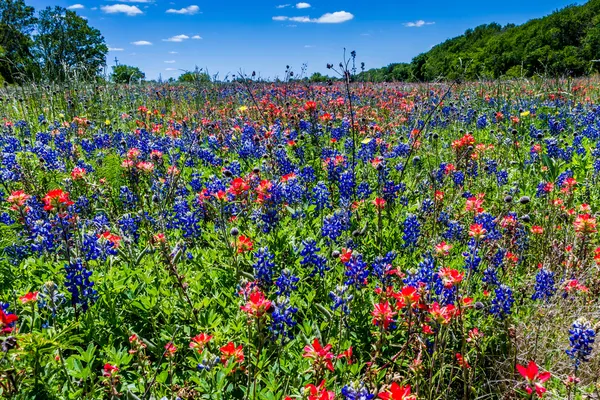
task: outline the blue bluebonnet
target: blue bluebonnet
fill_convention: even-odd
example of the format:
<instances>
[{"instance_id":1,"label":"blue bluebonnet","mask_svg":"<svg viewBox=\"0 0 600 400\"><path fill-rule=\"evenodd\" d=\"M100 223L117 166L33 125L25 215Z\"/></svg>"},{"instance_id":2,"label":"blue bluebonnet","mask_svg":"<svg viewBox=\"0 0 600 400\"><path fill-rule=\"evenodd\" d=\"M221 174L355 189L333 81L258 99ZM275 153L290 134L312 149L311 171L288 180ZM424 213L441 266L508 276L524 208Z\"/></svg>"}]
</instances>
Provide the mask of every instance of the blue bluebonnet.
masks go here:
<instances>
[{"instance_id":1,"label":"blue bluebonnet","mask_svg":"<svg viewBox=\"0 0 600 400\"><path fill-rule=\"evenodd\" d=\"M318 274L322 277L324 277L326 271L330 270L329 269L326 258L318 253L321 249L317 245L316 241L313 239L307 239L302 242L303 248L299 254L303 257L299 264L305 267L312 267L310 274L310 276L314 276Z\"/></svg>"},{"instance_id":2,"label":"blue bluebonnet","mask_svg":"<svg viewBox=\"0 0 600 400\"><path fill-rule=\"evenodd\" d=\"M322 236L327 238L334 242L337 242L337 239L342 235L343 231L347 229L349 225L348 217L345 212L339 211L330 216L325 217L323 221L322 232Z\"/></svg>"},{"instance_id":3,"label":"blue bluebonnet","mask_svg":"<svg viewBox=\"0 0 600 400\"><path fill-rule=\"evenodd\" d=\"M321 181L314 186L312 193L311 204L315 205L318 211L331 207L330 200L330 192L325 183Z\"/></svg>"},{"instance_id":4,"label":"blue bluebonnet","mask_svg":"<svg viewBox=\"0 0 600 400\"><path fill-rule=\"evenodd\" d=\"M465 260L465 269L470 270L477 271L479 266L481 262L481 258L479 255L478 241L473 238L471 238L468 243L468 250L462 253Z\"/></svg>"},{"instance_id":5,"label":"blue bluebonnet","mask_svg":"<svg viewBox=\"0 0 600 400\"><path fill-rule=\"evenodd\" d=\"M339 307L343 313L347 315L350 314L350 310L349 303L353 300L353 295L347 293L349 288L348 286L345 285L341 286L337 286L335 290L330 292L329 296L333 302L331 309L335 312Z\"/></svg>"},{"instance_id":6,"label":"blue bluebonnet","mask_svg":"<svg viewBox=\"0 0 600 400\"><path fill-rule=\"evenodd\" d=\"M420 224L416 216L410 213L406 218L403 224L403 247L407 248L414 249L420 236Z\"/></svg>"},{"instance_id":7,"label":"blue bluebonnet","mask_svg":"<svg viewBox=\"0 0 600 400\"><path fill-rule=\"evenodd\" d=\"M349 286L354 285L355 288L360 289L366 286L366 280L369 275L369 271L367 263L363 261L362 255L358 254L351 256L350 260L345 264L346 268L345 274L348 279L344 283Z\"/></svg>"},{"instance_id":8,"label":"blue bluebonnet","mask_svg":"<svg viewBox=\"0 0 600 400\"><path fill-rule=\"evenodd\" d=\"M280 298L273 303L273 311L271 314L272 322L270 328L274 339L279 339L284 340L293 338L292 328L297 324L293 318L299 309L290 305L289 298Z\"/></svg>"},{"instance_id":9,"label":"blue bluebonnet","mask_svg":"<svg viewBox=\"0 0 600 400\"><path fill-rule=\"evenodd\" d=\"M353 194L355 186L355 181L353 173L351 170L346 170L340 175L339 182L339 194L341 199L350 199Z\"/></svg>"},{"instance_id":10,"label":"blue bluebonnet","mask_svg":"<svg viewBox=\"0 0 600 400\"><path fill-rule=\"evenodd\" d=\"M275 282L277 289L276 294L279 296L284 296L289 297L292 292L298 289L296 284L299 282L299 278L291 273L288 269L283 269L280 275Z\"/></svg>"},{"instance_id":11,"label":"blue bluebonnet","mask_svg":"<svg viewBox=\"0 0 600 400\"><path fill-rule=\"evenodd\" d=\"M488 285L495 286L499 285L499 281L496 270L493 266L489 266L489 267L485 269L483 273L482 282L486 283Z\"/></svg>"},{"instance_id":12,"label":"blue bluebonnet","mask_svg":"<svg viewBox=\"0 0 600 400\"><path fill-rule=\"evenodd\" d=\"M346 385L342 388L341 393L344 397L345 400L371 400L376 396L373 394L371 394L362 382L358 383L354 382Z\"/></svg>"},{"instance_id":13,"label":"blue bluebonnet","mask_svg":"<svg viewBox=\"0 0 600 400\"><path fill-rule=\"evenodd\" d=\"M275 265L273 261L274 255L270 253L268 247L263 247L253 254L256 260L253 266L255 279L264 288L269 287L272 283L274 270L273 269Z\"/></svg>"},{"instance_id":14,"label":"blue bluebonnet","mask_svg":"<svg viewBox=\"0 0 600 400\"><path fill-rule=\"evenodd\" d=\"M393 268L392 263L395 259L397 255L395 252L391 251L384 256L379 256L373 261L372 266L373 273L379 280L384 287L387 286L388 282L391 278L388 272Z\"/></svg>"},{"instance_id":15,"label":"blue bluebonnet","mask_svg":"<svg viewBox=\"0 0 600 400\"><path fill-rule=\"evenodd\" d=\"M554 276L555 278L555 273L544 268L543 268L538 271L536 277L535 292L532 296L532 300L541 300L548 301L556 292L555 281Z\"/></svg>"},{"instance_id":16,"label":"blue bluebonnet","mask_svg":"<svg viewBox=\"0 0 600 400\"><path fill-rule=\"evenodd\" d=\"M591 325L591 323L584 318L581 318L574 322L570 330L569 331L570 335L569 339L570 343L570 348L565 352L573 359L575 368L576 369L580 366L581 362L588 362L593 349L593 345L595 341L596 332Z\"/></svg>"},{"instance_id":17,"label":"blue bluebonnet","mask_svg":"<svg viewBox=\"0 0 600 400\"><path fill-rule=\"evenodd\" d=\"M90 304L93 304L97 298L97 292L94 288L94 282L90 280L92 272L85 268L81 260L77 259L69 264L65 265L66 278L65 279L65 286L71 294L71 303L75 308L78 304L84 312L87 310Z\"/></svg>"},{"instance_id":18,"label":"blue bluebonnet","mask_svg":"<svg viewBox=\"0 0 600 400\"><path fill-rule=\"evenodd\" d=\"M57 284L51 281L47 281L42 287L40 291L39 296L38 306L40 310L47 309L51 312L52 318L55 318L59 307L63 305L65 301L65 295L59 291Z\"/></svg>"},{"instance_id":19,"label":"blue bluebonnet","mask_svg":"<svg viewBox=\"0 0 600 400\"><path fill-rule=\"evenodd\" d=\"M514 302L513 294L511 288L504 284L500 284L495 290L495 296L492 302L490 311L496 318L500 320L504 320L507 316L511 314L511 309Z\"/></svg>"},{"instance_id":20,"label":"blue bluebonnet","mask_svg":"<svg viewBox=\"0 0 600 400\"><path fill-rule=\"evenodd\" d=\"M463 172L461 171L454 171L452 177L453 181L455 186L463 186L464 184L465 176Z\"/></svg>"}]
</instances>

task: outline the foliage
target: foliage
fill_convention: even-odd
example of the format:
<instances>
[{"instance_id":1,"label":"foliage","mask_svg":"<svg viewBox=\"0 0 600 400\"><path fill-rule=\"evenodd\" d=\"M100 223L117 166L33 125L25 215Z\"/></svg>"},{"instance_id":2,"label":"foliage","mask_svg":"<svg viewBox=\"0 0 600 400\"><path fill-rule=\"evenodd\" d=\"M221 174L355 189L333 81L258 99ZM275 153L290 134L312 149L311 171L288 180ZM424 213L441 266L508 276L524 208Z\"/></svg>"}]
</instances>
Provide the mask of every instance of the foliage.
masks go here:
<instances>
[{"instance_id":1,"label":"foliage","mask_svg":"<svg viewBox=\"0 0 600 400\"><path fill-rule=\"evenodd\" d=\"M34 81L62 81L76 77L82 80L93 80L105 64L108 48L100 31L90 26L86 19L79 16L73 11L60 7L46 7L36 18L34 8L25 4L24 0L7 0L0 3L0 74L8 83Z\"/></svg>"},{"instance_id":2,"label":"foliage","mask_svg":"<svg viewBox=\"0 0 600 400\"><path fill-rule=\"evenodd\" d=\"M212 81L208 73L204 72L197 67L194 71L187 71L180 75L177 79L178 82L197 83L207 83Z\"/></svg>"},{"instance_id":3,"label":"foliage","mask_svg":"<svg viewBox=\"0 0 600 400\"><path fill-rule=\"evenodd\" d=\"M429 81L441 78L451 80L459 78L468 80L489 79L504 77L530 77L536 74L579 76L600 71L600 63L594 62L600 53L600 0L590 0L585 5L567 7L543 18L534 19L518 26L511 24L503 26L493 23L469 29L462 35L448 40L435 46L431 50L416 57L409 63L393 64L383 68L370 70L359 74L359 79L369 81Z\"/></svg>"},{"instance_id":4,"label":"foliage","mask_svg":"<svg viewBox=\"0 0 600 400\"><path fill-rule=\"evenodd\" d=\"M600 247L597 222L600 205L600 81L593 79L434 84L257 83L247 76L242 83L199 85L82 85L77 82L0 88L0 250L0 396L8 398L75 399L302 399L313 400L534 398L588 399L598 395L598 356Z\"/></svg>"},{"instance_id":5,"label":"foliage","mask_svg":"<svg viewBox=\"0 0 600 400\"><path fill-rule=\"evenodd\" d=\"M121 65L113 66L112 69L111 80L116 83L126 84L138 82L145 78L145 74L137 67L130 66L122 64Z\"/></svg>"},{"instance_id":6,"label":"foliage","mask_svg":"<svg viewBox=\"0 0 600 400\"><path fill-rule=\"evenodd\" d=\"M63 81L75 74L83 76L84 80L96 76L106 61L106 56L108 49L99 30L89 26L87 20L79 16L74 12L57 6L53 8L48 7L40 12L35 37L35 54L39 61L40 72L43 77Z\"/></svg>"}]
</instances>

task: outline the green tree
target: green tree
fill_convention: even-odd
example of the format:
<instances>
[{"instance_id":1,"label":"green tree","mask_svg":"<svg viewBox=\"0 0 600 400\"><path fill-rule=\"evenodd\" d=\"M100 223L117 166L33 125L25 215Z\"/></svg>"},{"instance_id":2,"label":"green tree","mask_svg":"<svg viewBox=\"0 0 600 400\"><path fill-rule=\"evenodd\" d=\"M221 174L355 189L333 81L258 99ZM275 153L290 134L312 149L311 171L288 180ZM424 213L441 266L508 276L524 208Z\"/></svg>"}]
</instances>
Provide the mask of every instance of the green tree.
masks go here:
<instances>
[{"instance_id":1,"label":"green tree","mask_svg":"<svg viewBox=\"0 0 600 400\"><path fill-rule=\"evenodd\" d=\"M104 39L99 30L90 26L87 21L74 12L61 7L48 7L39 13L39 20L35 37L35 48L40 70L45 79L56 81L63 81L74 75L87 79L94 78L105 64L108 50Z\"/></svg>"},{"instance_id":2,"label":"green tree","mask_svg":"<svg viewBox=\"0 0 600 400\"><path fill-rule=\"evenodd\" d=\"M33 31L37 21L34 15L34 8L26 5L23 0L0 0L0 74L7 82L12 83L20 81L27 77L30 73L33 62L33 57L31 49L33 43L30 35Z\"/></svg>"},{"instance_id":3,"label":"green tree","mask_svg":"<svg viewBox=\"0 0 600 400\"><path fill-rule=\"evenodd\" d=\"M137 82L145 78L145 74L137 67L125 65L112 66L112 71L111 78L113 82L118 83L130 83Z\"/></svg>"},{"instance_id":4,"label":"green tree","mask_svg":"<svg viewBox=\"0 0 600 400\"><path fill-rule=\"evenodd\" d=\"M194 71L187 71L180 75L177 80L180 82L186 82L190 83L194 82L199 83L207 83L211 81L210 76L205 72L197 67L196 67Z\"/></svg>"}]
</instances>

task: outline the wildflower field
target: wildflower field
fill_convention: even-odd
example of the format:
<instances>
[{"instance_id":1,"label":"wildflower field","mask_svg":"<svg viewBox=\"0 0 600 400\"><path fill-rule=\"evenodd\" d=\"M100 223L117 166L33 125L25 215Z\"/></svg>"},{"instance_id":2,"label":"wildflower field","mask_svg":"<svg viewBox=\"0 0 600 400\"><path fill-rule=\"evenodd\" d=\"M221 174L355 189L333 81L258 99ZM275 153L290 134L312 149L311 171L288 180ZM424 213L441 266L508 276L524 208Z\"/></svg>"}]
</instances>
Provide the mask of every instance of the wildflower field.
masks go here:
<instances>
[{"instance_id":1,"label":"wildflower field","mask_svg":"<svg viewBox=\"0 0 600 400\"><path fill-rule=\"evenodd\" d=\"M600 244L596 216L600 209L600 79L464 83L404 84L335 83L325 84L236 82L227 84L122 86L113 84L7 87L0 89L0 344L0 397L20 399L301 399L317 400L514 399L521 398L600 399L600 357L596 335L600 328Z\"/></svg>"}]
</instances>

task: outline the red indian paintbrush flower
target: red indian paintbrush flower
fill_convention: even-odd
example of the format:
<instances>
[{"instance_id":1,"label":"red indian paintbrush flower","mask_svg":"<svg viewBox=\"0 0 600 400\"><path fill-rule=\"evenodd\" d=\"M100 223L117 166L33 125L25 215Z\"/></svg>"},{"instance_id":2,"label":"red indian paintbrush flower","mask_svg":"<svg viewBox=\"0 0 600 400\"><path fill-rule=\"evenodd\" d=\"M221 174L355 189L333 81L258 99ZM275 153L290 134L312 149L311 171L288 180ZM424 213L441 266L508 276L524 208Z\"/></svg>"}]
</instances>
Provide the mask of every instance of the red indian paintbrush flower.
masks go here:
<instances>
[{"instance_id":1,"label":"red indian paintbrush flower","mask_svg":"<svg viewBox=\"0 0 600 400\"><path fill-rule=\"evenodd\" d=\"M236 245L238 254L239 253L245 253L253 250L253 243L251 239L246 236L242 235L237 239Z\"/></svg>"},{"instance_id":2,"label":"red indian paintbrush flower","mask_svg":"<svg viewBox=\"0 0 600 400\"><path fill-rule=\"evenodd\" d=\"M416 396L411 394L411 385L404 386L400 386L394 381L391 386L390 390L383 392L378 394L378 397L383 400L416 400Z\"/></svg>"},{"instance_id":3,"label":"red indian paintbrush flower","mask_svg":"<svg viewBox=\"0 0 600 400\"><path fill-rule=\"evenodd\" d=\"M237 197L241 196L245 193L250 189L250 185L245 181L241 178L237 178L233 179L233 180L230 185L230 186L227 190L228 192Z\"/></svg>"},{"instance_id":4,"label":"red indian paintbrush flower","mask_svg":"<svg viewBox=\"0 0 600 400\"><path fill-rule=\"evenodd\" d=\"M372 323L377 326L382 326L386 331L390 326L394 321L394 317L397 313L392 310L390 306L388 300L374 305L374 309L371 314L373 317Z\"/></svg>"},{"instance_id":5,"label":"red indian paintbrush flower","mask_svg":"<svg viewBox=\"0 0 600 400\"><path fill-rule=\"evenodd\" d=\"M322 380L320 384L317 387L313 384L309 384L304 387L308 390L308 400L333 400L335 397L335 393L332 391L328 391L325 386L326 382L325 380Z\"/></svg>"},{"instance_id":6,"label":"red indian paintbrush flower","mask_svg":"<svg viewBox=\"0 0 600 400\"><path fill-rule=\"evenodd\" d=\"M65 208L75 203L69 199L69 193L65 192L61 189L55 189L49 191L43 198L44 206L44 210L48 211L52 211L56 209Z\"/></svg>"},{"instance_id":7,"label":"red indian paintbrush flower","mask_svg":"<svg viewBox=\"0 0 600 400\"><path fill-rule=\"evenodd\" d=\"M527 367L517 364L516 369L527 382L526 390L528 394L533 393L534 389L539 398L543 397L543 396L547 389L543 385L552 375L548 372L540 373L537 365L534 361L530 361Z\"/></svg>"},{"instance_id":8,"label":"red indian paintbrush flower","mask_svg":"<svg viewBox=\"0 0 600 400\"><path fill-rule=\"evenodd\" d=\"M189 347L198 351L198 353L202 353L203 350L213 337L213 336L209 335L205 333L201 333L191 338L191 343L190 341Z\"/></svg>"},{"instance_id":9,"label":"red indian paintbrush flower","mask_svg":"<svg viewBox=\"0 0 600 400\"><path fill-rule=\"evenodd\" d=\"M582 236L591 234L597 232L596 223L596 219L589 214L582 214L578 215L574 222L575 231L578 235Z\"/></svg>"},{"instance_id":10,"label":"red indian paintbrush flower","mask_svg":"<svg viewBox=\"0 0 600 400\"><path fill-rule=\"evenodd\" d=\"M3 333L8 333L12 331L12 327L8 326L16 321L17 321L18 317L14 314L6 314L2 308L0 308L0 332Z\"/></svg>"},{"instance_id":11,"label":"red indian paintbrush flower","mask_svg":"<svg viewBox=\"0 0 600 400\"><path fill-rule=\"evenodd\" d=\"M461 282L464 276L464 273L462 273L457 270L449 268L441 268L438 274L445 288L450 288L457 284Z\"/></svg>"},{"instance_id":12,"label":"red indian paintbrush flower","mask_svg":"<svg viewBox=\"0 0 600 400\"><path fill-rule=\"evenodd\" d=\"M22 190L16 190L18 191L13 191L6 201L11 204L12 204L11 209L16 210L20 209L19 208L24 206L26 202L31 196L27 194Z\"/></svg>"},{"instance_id":13,"label":"red indian paintbrush flower","mask_svg":"<svg viewBox=\"0 0 600 400\"><path fill-rule=\"evenodd\" d=\"M235 363L241 364L244 360L244 354L242 344L236 347L233 342L229 342L224 346L220 348L221 356L221 361L224 365L228 365L229 359L233 358Z\"/></svg>"},{"instance_id":14,"label":"red indian paintbrush flower","mask_svg":"<svg viewBox=\"0 0 600 400\"><path fill-rule=\"evenodd\" d=\"M103 376L108 377L115 375L119 370L119 368L115 365L109 364L111 363L106 363L103 368Z\"/></svg>"},{"instance_id":15,"label":"red indian paintbrush flower","mask_svg":"<svg viewBox=\"0 0 600 400\"><path fill-rule=\"evenodd\" d=\"M271 301L267 300L261 290L257 289L250 294L248 302L245 305L241 306L241 310L245 311L249 317L261 318L271 307Z\"/></svg>"},{"instance_id":16,"label":"red indian paintbrush flower","mask_svg":"<svg viewBox=\"0 0 600 400\"><path fill-rule=\"evenodd\" d=\"M309 358L313 360L313 366L315 369L319 368L324 365L331 371L334 371L332 360L334 357L333 353L330 351L332 347L331 344L327 344L324 348L320 343L318 338L315 338L312 345L305 345L304 350L303 358Z\"/></svg>"},{"instance_id":17,"label":"red indian paintbrush flower","mask_svg":"<svg viewBox=\"0 0 600 400\"><path fill-rule=\"evenodd\" d=\"M20 300L22 304L26 304L32 302L36 302L38 299L39 292L31 292L19 297L19 301Z\"/></svg>"}]
</instances>

